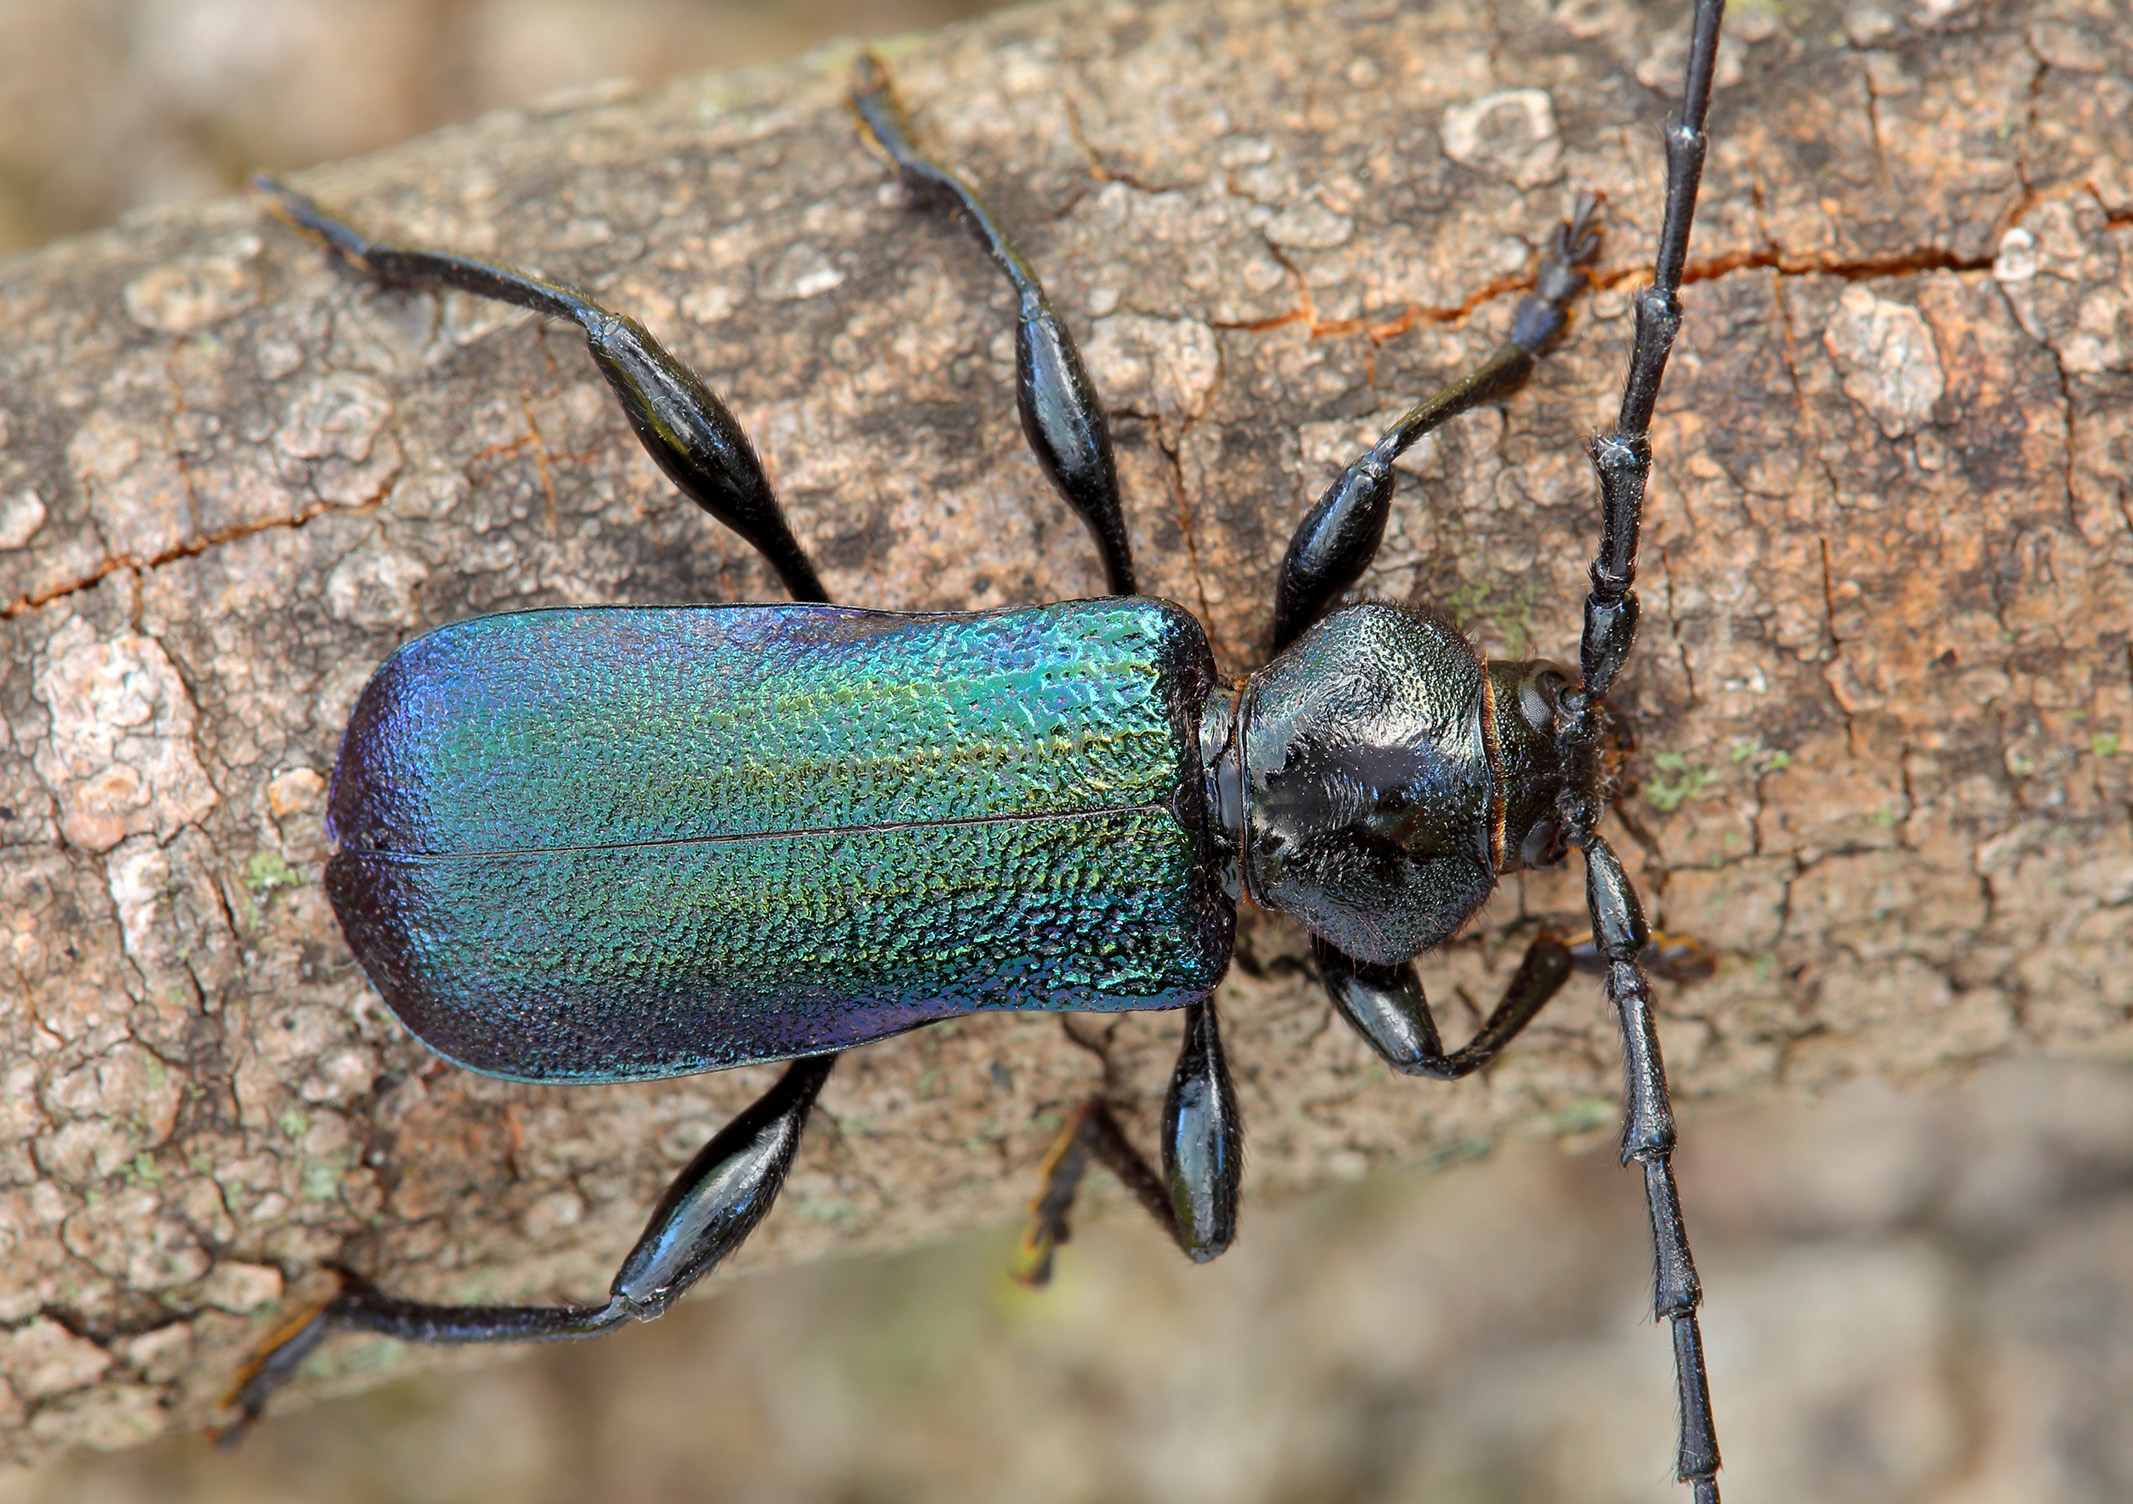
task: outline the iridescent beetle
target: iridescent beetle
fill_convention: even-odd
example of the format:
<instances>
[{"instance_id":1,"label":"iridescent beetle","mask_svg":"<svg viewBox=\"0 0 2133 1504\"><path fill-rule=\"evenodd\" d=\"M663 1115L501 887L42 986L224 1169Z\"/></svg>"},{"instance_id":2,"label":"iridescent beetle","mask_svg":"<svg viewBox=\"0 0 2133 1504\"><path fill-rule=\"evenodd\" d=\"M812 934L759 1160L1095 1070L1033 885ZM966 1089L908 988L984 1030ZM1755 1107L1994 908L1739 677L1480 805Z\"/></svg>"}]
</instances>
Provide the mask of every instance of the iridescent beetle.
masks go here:
<instances>
[{"instance_id":1,"label":"iridescent beetle","mask_svg":"<svg viewBox=\"0 0 2133 1504\"><path fill-rule=\"evenodd\" d=\"M1507 872L1583 852L1593 939L1620 1019L1629 1085L1623 1156L1644 1172L1657 1264L1656 1313L1671 1323L1682 1418L1677 1476L1714 1502L1718 1461L1696 1313L1700 1298L1669 1165L1675 1135L1641 953L1650 938L1634 891L1596 824L1615 787L1621 741L1605 700L1636 634L1634 576L1652 411L1680 316L1678 297L1700 171L1722 0L1697 0L1681 117L1667 127L1667 194L1653 282L1635 296L1635 341L1616 430L1592 442L1603 514L1577 676L1546 662L1488 662L1437 616L1380 602L1328 608L1363 573L1384 535L1398 455L1437 425L1516 386L1563 327L1599 244L1589 196L1556 233L1506 342L1474 371L1414 408L1348 467L1295 531L1278 577L1269 662L1234 692L1219 681L1203 630L1181 607L1137 595L1104 414L1070 338L1029 267L967 184L919 151L881 65L862 59L852 102L911 190L961 213L1018 292L1017 395L1024 431L1045 471L1096 536L1111 595L1020 610L916 617L833 606L729 410L641 326L574 291L506 267L372 242L271 180L255 184L278 212L381 285L446 285L578 323L644 445L679 488L764 554L799 604L527 611L457 622L404 645L359 697L330 787L328 893L356 957L395 1015L439 1054L478 1071L541 1083L646 1079L789 1058L783 1079L718 1134L671 1184L600 1306L440 1306L393 1299L354 1279L264 1350L234 1394L233 1440L334 1326L441 1344L586 1337L656 1315L746 1238L773 1202L839 1050L977 1009L1184 1009L1184 1041L1165 1104L1160 1172L1134 1148L1100 1098L1073 1115L1048 1161L1020 1272L1043 1279L1090 1154L1108 1164L1196 1261L1224 1251L1235 1231L1242 1135L1214 1007L1241 896L1302 923L1334 1006L1397 1071L1450 1079L1487 1064L1571 975L1570 951L1544 931L1475 1038L1445 1050L1411 960L1459 931Z\"/></svg>"}]
</instances>

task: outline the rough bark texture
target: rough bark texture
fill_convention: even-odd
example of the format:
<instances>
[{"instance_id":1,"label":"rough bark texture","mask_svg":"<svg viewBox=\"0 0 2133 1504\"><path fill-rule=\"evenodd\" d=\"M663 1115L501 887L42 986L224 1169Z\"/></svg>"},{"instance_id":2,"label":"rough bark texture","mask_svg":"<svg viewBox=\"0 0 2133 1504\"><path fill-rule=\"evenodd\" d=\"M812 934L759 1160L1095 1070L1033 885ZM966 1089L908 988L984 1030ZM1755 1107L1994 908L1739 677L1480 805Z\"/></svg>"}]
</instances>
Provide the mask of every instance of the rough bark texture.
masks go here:
<instances>
[{"instance_id":1,"label":"rough bark texture","mask_svg":"<svg viewBox=\"0 0 2133 1504\"><path fill-rule=\"evenodd\" d=\"M766 569L671 492L637 448L572 332L462 297L376 294L244 201L179 211L0 266L0 1196L0 1427L15 1458L200 1422L250 1344L339 1260L397 1291L454 1300L596 1295L668 1174L770 1078L760 1069L655 1086L560 1090L502 1084L442 1066L396 1028L351 962L320 888L322 788L352 696L394 644L468 612L555 603L779 598ZM1657 424L1640 649L1618 698L1638 729L1642 882L1655 918L1721 948L1720 976L1664 997L1675 1089L1689 1099L1812 1088L1862 1072L1937 1076L2024 1051L2133 1055L2133 648L2133 53L2110 0L1964 6L1887 13L1814 4L1742 12L1725 49L1683 334ZM1609 196L1604 285L1528 390L1418 449L1371 593L1434 601L1492 652L1570 657L1595 521L1581 438L1610 416L1660 196L1656 125L1677 85L1679 10L1624 2L1292 9L1258 4L1034 9L908 45L893 62L925 134L981 182L1073 322L1112 411L1144 586L1200 613L1229 672L1255 664L1275 566L1294 518L1389 414L1490 348L1571 185ZM502 116L304 179L373 234L521 260L639 315L731 398L839 599L903 610L999 606L1096 592L1094 552L1027 458L1014 419L1006 290L962 233L906 207L841 103L845 56ZM1047 1016L942 1026L857 1053L839 1068L784 1202L735 1267L896 1245L1015 1214L1058 1115L1101 1074ZM1248 915L1224 1005L1252 1143L1248 1196L1521 1132L1604 1133L1615 1095L1610 1021L1577 985L1487 1078L1452 1087L1393 1080L1325 1010L1291 925ZM1457 1029L1515 964L1520 916L1576 913L1576 870L1514 882L1424 976ZM1122 1026L1113 1054L1151 1132L1176 1028L1160 1017ZM399 1347L342 1339L314 1362L321 1383L419 1359Z\"/></svg>"}]
</instances>

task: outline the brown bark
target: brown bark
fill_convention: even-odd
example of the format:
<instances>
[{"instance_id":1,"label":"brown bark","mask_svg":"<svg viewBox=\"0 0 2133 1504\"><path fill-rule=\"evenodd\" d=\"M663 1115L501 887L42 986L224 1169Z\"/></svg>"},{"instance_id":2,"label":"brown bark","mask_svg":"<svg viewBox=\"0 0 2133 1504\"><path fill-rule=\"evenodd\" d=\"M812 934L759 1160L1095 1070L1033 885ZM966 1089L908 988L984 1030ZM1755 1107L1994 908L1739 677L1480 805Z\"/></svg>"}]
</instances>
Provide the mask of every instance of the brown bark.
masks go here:
<instances>
[{"instance_id":1,"label":"brown bark","mask_svg":"<svg viewBox=\"0 0 2133 1504\"><path fill-rule=\"evenodd\" d=\"M495 1299L597 1294L666 1176L769 1078L761 1069L653 1086L537 1090L445 1068L397 1029L351 962L320 889L322 787L352 695L396 642L468 612L539 604L779 597L765 568L672 493L637 449L572 333L463 298L375 294L249 203L225 201L50 248L0 267L0 927L0 1420L15 1458L199 1422L257 1333L337 1259L411 1295ZM1909 12L1884 29L1826 6L1746 12L1727 43L1683 334L1657 424L1641 647L1618 697L1638 729L1642 882L1656 919L1721 948L1720 976L1664 996L1676 1092L1691 1099L1814 1088L1861 1072L1937 1077L2016 1052L2133 1053L2133 649L2133 56L2108 0ZM893 62L925 134L981 182L1076 328L1113 414L1144 585L1199 612L1227 670L1251 666L1286 531L1337 466L1394 409L1486 352L1571 185L1609 196L1604 285L1527 390L1418 450L1371 592L1436 602L1492 651L1572 658L1594 508L1580 439L1609 416L1660 196L1657 136L1681 50L1672 6L1291 9L1251 4L1026 11L911 44ZM1027 459L1014 421L1006 292L965 236L904 206L841 103L842 53L476 124L304 180L373 233L532 263L642 317L732 399L839 599L907 610L1006 605L1095 592L1094 553ZM839 1068L783 1205L735 1265L898 1245L1015 1214L1053 1122L1099 1075L1050 1018L1028 1014L947 1025L856 1053ZM1588 988L1560 1000L1487 1079L1450 1088L1390 1079L1315 995L1293 927L1248 915L1224 1006L1252 1141L1249 1196L1523 1132L1590 1132L1613 1111L1613 1041ZM1456 1031L1516 962L1519 916L1577 911L1575 871L1516 881L1424 975ZM1115 1053L1150 1128L1176 1030L1162 1017L1124 1024ZM321 1375L376 1369L381 1350L347 1339L315 1361Z\"/></svg>"}]
</instances>

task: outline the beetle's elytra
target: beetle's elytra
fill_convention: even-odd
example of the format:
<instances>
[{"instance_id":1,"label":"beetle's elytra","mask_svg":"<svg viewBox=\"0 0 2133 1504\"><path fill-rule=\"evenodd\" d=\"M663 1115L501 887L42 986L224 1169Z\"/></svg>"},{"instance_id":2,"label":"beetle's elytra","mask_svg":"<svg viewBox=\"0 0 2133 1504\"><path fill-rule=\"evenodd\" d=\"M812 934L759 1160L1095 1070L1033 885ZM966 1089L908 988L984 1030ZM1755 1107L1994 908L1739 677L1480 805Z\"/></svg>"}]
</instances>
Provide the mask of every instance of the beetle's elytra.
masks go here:
<instances>
[{"instance_id":1,"label":"beetle's elytra","mask_svg":"<svg viewBox=\"0 0 2133 1504\"><path fill-rule=\"evenodd\" d=\"M644 445L680 489L762 551L796 604L532 611L459 622L408 643L377 672L357 704L329 791L333 909L365 972L401 1021L441 1054L482 1072L536 1081L616 1081L791 1059L779 1083L716 1136L670 1186L601 1305L459 1307L395 1300L356 1279L262 1354L236 1392L234 1438L333 1327L448 1344L588 1336L656 1315L749 1235L774 1201L838 1051L935 1020L983 1009L1183 1009L1183 1042L1165 1105L1159 1168L1142 1157L1099 1097L1074 1114L1047 1163L1019 1273L1044 1278L1090 1154L1109 1165L1193 1259L1216 1257L1235 1235L1242 1136L1215 1003L1240 901L1287 914L1306 928L1333 1007L1398 1071L1454 1079L1493 1059L1571 974L1569 950L1544 931L1477 1036L1447 1051L1411 962L1458 931L1508 871L1582 853L1593 938L1620 1021L1629 1083L1622 1157L1642 1169L1655 1239L1657 1315L1670 1323L1682 1412L1677 1472L1699 1501L1716 1501L1718 1457L1696 1314L1701 1297L1669 1166L1675 1135L1642 956L1649 937L1636 893L1596 825L1614 792L1621 740L1605 698L1635 640L1637 549L1653 409L1675 332L1723 1L1697 0L1681 116L1667 127L1667 205L1652 283L1636 295L1636 336L1617 425L1592 443L1602 518L1578 667L1484 660L1447 623L1409 606L1337 603L1377 552L1393 496L1393 461L1427 431L1514 388L1565 326L1598 247L1597 202L1583 195L1549 244L1507 341L1479 367L1409 412L1345 470L1295 531L1277 579L1268 663L1235 688L1219 682L1203 630L1183 608L1138 596L1103 407L1035 273L967 183L920 150L881 64L863 58L852 92L856 112L917 197L958 211L1017 291L1017 406L1038 462L1094 535L1109 597L973 615L904 616L833 605L739 426L718 398L642 326L571 289L500 265L373 242L278 183L257 185L276 211L383 286L447 285L577 323Z\"/></svg>"},{"instance_id":2,"label":"beetle's elytra","mask_svg":"<svg viewBox=\"0 0 2133 1504\"><path fill-rule=\"evenodd\" d=\"M356 706L329 807L341 846L327 886L357 956L397 1015L433 1049L470 1068L530 1080L617 1080L689 1073L849 1047L940 1018L986 1008L1174 1008L1209 993L1227 967L1232 926L1200 771L1200 721L1215 673L1197 624L1170 604L1126 597L972 616L917 616L791 605L541 611L472 619L416 639L384 665Z\"/></svg>"}]
</instances>

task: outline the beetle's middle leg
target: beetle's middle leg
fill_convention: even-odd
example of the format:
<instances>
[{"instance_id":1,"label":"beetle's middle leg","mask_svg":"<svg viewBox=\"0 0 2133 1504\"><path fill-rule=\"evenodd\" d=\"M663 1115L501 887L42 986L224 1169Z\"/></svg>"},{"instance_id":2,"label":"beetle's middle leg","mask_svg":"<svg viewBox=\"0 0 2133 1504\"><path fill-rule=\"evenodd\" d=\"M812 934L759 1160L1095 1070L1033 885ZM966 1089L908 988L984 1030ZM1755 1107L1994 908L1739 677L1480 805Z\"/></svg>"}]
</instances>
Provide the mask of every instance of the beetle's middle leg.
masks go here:
<instances>
[{"instance_id":1,"label":"beetle's middle leg","mask_svg":"<svg viewBox=\"0 0 2133 1504\"><path fill-rule=\"evenodd\" d=\"M1111 594L1133 595L1136 583L1105 415L1070 334L1052 307L1031 267L968 182L915 145L909 119L880 60L863 54L854 75L852 104L909 189L921 203L952 208L962 216L1018 295L1016 392L1024 435L1054 487L1088 525L1098 546ZM1241 1167L1241 1129L1213 1000L1205 999L1185 1007L1182 1049L1166 1096L1160 1173L1126 1138L1104 1097L1094 1097L1076 1110L1050 1152L1016 1271L1025 1282L1040 1283L1049 1276L1054 1248L1068 1238L1070 1210L1091 1154L1108 1166L1192 1259L1205 1262L1225 1250L1234 1238Z\"/></svg>"},{"instance_id":2,"label":"beetle's middle leg","mask_svg":"<svg viewBox=\"0 0 2133 1504\"><path fill-rule=\"evenodd\" d=\"M1119 497L1115 463L1103 409L1068 330L1053 309L1033 270L968 183L915 146L907 117L883 64L863 53L855 72L851 101L876 141L894 162L905 185L921 203L951 207L961 214L1016 292L1020 304L1016 333L1018 409L1026 438L1054 487L1090 528L1102 556L1109 592L1116 595L1136 594L1135 575Z\"/></svg>"},{"instance_id":3,"label":"beetle's middle leg","mask_svg":"<svg viewBox=\"0 0 2133 1504\"><path fill-rule=\"evenodd\" d=\"M631 1320L650 1321L742 1243L770 1209L791 1167L813 1105L838 1056L829 1054L795 1060L770 1090L717 1133L670 1185L613 1280L608 1301L598 1306L488 1306L427 1304L388 1296L350 1276L335 1299L280 1331L253 1360L226 1403L239 1414L218 1436L224 1446L234 1445L260 1416L270 1396L289 1381L312 1350L334 1329L371 1332L410 1342L438 1344L564 1340L599 1336Z\"/></svg>"},{"instance_id":4,"label":"beetle's middle leg","mask_svg":"<svg viewBox=\"0 0 2133 1504\"><path fill-rule=\"evenodd\" d=\"M1162 1133L1162 1167L1159 1173L1125 1135L1101 1093L1077 1107L1048 1154L1013 1272L1023 1283L1042 1284L1049 1278L1055 1247L1069 1239L1071 1208L1091 1154L1107 1166L1194 1262L1209 1261L1227 1249L1235 1236L1242 1155L1241 1124L1212 997L1185 1006L1182 1048L1166 1094Z\"/></svg>"},{"instance_id":5,"label":"beetle's middle leg","mask_svg":"<svg viewBox=\"0 0 2133 1504\"><path fill-rule=\"evenodd\" d=\"M593 359L614 390L646 451L684 494L756 548L778 573L795 600L826 602L829 598L809 557L794 536L757 457L730 409L682 362L671 354L638 321L605 309L577 290L510 267L446 253L405 249L370 239L326 213L308 197L262 175L250 184L278 214L323 244L344 263L386 287L447 286L576 323L584 330Z\"/></svg>"}]
</instances>

